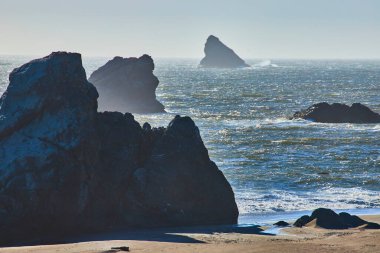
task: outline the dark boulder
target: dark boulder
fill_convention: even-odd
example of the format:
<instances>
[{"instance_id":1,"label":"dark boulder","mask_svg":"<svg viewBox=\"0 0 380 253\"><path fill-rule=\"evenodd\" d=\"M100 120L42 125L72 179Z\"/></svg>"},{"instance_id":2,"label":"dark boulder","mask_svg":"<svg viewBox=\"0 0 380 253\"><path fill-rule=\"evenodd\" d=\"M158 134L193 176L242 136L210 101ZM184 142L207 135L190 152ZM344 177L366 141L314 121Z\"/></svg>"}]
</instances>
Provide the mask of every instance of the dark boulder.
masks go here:
<instances>
[{"instance_id":1,"label":"dark boulder","mask_svg":"<svg viewBox=\"0 0 380 253\"><path fill-rule=\"evenodd\" d=\"M246 64L245 61L240 58L235 52L220 41L216 36L210 35L208 38L204 49L205 57L201 60L200 65L201 67L212 68L235 68L250 67L250 65Z\"/></svg>"},{"instance_id":2,"label":"dark boulder","mask_svg":"<svg viewBox=\"0 0 380 253\"><path fill-rule=\"evenodd\" d=\"M355 215L350 215L350 214L345 212L341 212L340 214L339 212L339 221L340 219L342 223L347 224L348 227L357 227L369 223Z\"/></svg>"},{"instance_id":3,"label":"dark boulder","mask_svg":"<svg viewBox=\"0 0 380 253\"><path fill-rule=\"evenodd\" d=\"M333 211L334 210L323 208L318 208L312 212L311 219L312 220L316 219L316 225L319 227L330 229L346 229L350 226L342 220L338 214Z\"/></svg>"},{"instance_id":4,"label":"dark boulder","mask_svg":"<svg viewBox=\"0 0 380 253\"><path fill-rule=\"evenodd\" d=\"M334 210L323 208L318 208L312 212L311 216L305 215L298 219L293 225L297 227L302 227L310 222L315 220L315 225L322 228L331 229L344 229L353 228L365 225L364 228L378 229L380 226L379 224L368 222L354 215L351 215L345 212L342 212L338 214L333 211Z\"/></svg>"},{"instance_id":5,"label":"dark boulder","mask_svg":"<svg viewBox=\"0 0 380 253\"><path fill-rule=\"evenodd\" d=\"M295 221L293 225L296 227L302 227L304 226L311 221L312 221L311 217L308 215L304 215L302 216L298 219Z\"/></svg>"},{"instance_id":6,"label":"dark boulder","mask_svg":"<svg viewBox=\"0 0 380 253\"><path fill-rule=\"evenodd\" d=\"M0 100L0 245L25 241L46 239L79 233L131 227L176 226L210 224L231 224L237 222L238 213L232 190L222 173L210 159L194 122L188 117L176 117L167 128L153 128L145 123L143 129L130 113L110 112L97 113L97 92L94 86L87 81L80 54L57 52L44 58L32 61L13 71L10 76L10 84Z\"/></svg>"},{"instance_id":7,"label":"dark boulder","mask_svg":"<svg viewBox=\"0 0 380 253\"><path fill-rule=\"evenodd\" d=\"M285 227L290 225L290 224L284 221L280 221L273 224L273 225L281 227Z\"/></svg>"},{"instance_id":8,"label":"dark boulder","mask_svg":"<svg viewBox=\"0 0 380 253\"><path fill-rule=\"evenodd\" d=\"M347 105L343 104L335 103L331 104L324 102L322 103L315 104L308 108L308 109L297 112L293 115L292 119L302 118L303 119L323 123L380 123L380 115L372 111L367 107L359 103L354 103L351 107Z\"/></svg>"},{"instance_id":9,"label":"dark boulder","mask_svg":"<svg viewBox=\"0 0 380 253\"><path fill-rule=\"evenodd\" d=\"M154 63L151 57L147 55L144 55L139 58L128 58L116 57L108 62L103 66L98 69L91 74L89 81L95 85L99 93L99 97L98 102L100 111L114 111L138 113L156 113L165 112L164 107L156 98L155 91L159 83L158 79L153 73L154 67Z\"/></svg>"}]
</instances>

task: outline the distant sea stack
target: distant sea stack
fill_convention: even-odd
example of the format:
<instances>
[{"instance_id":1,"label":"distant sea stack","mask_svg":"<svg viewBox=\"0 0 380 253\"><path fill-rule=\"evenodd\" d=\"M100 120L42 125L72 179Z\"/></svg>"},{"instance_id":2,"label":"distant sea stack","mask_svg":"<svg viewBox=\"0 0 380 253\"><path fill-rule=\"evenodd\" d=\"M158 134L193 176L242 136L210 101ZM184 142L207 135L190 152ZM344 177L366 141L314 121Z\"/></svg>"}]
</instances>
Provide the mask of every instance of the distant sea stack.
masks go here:
<instances>
[{"instance_id":1,"label":"distant sea stack","mask_svg":"<svg viewBox=\"0 0 380 253\"><path fill-rule=\"evenodd\" d=\"M0 101L0 245L43 240L47 242L66 235L76 235L82 232L105 231L135 227L184 226L190 225L233 224L237 222L238 212L232 188L220 170L210 159L197 127L191 118L176 116L167 127L153 128L146 122L142 128L130 113L110 112L97 112L97 90L86 78L80 55L76 53L56 52L44 58L34 60L12 71L9 78L10 82Z\"/></svg>"},{"instance_id":2,"label":"distant sea stack","mask_svg":"<svg viewBox=\"0 0 380 253\"><path fill-rule=\"evenodd\" d=\"M355 103L350 106L343 104L337 103L329 104L325 102L321 103L315 104L305 110L300 111L295 113L292 118L293 119L301 118L307 120L323 123L380 123L380 115L374 112L364 105L359 103Z\"/></svg>"},{"instance_id":3,"label":"distant sea stack","mask_svg":"<svg viewBox=\"0 0 380 253\"><path fill-rule=\"evenodd\" d=\"M240 58L235 52L220 41L216 36L210 35L208 38L204 48L205 56L201 61L200 64L201 67L210 68L237 68L250 67L250 65L246 64L245 61Z\"/></svg>"},{"instance_id":4,"label":"distant sea stack","mask_svg":"<svg viewBox=\"0 0 380 253\"><path fill-rule=\"evenodd\" d=\"M109 61L103 66L92 73L89 79L90 82L95 85L99 93L99 97L98 102L100 111L115 111L137 113L158 113L165 112L164 107L156 98L155 91L159 83L158 78L153 74L154 66L153 59L148 55L144 55L138 58L123 58L118 56Z\"/></svg>"}]
</instances>

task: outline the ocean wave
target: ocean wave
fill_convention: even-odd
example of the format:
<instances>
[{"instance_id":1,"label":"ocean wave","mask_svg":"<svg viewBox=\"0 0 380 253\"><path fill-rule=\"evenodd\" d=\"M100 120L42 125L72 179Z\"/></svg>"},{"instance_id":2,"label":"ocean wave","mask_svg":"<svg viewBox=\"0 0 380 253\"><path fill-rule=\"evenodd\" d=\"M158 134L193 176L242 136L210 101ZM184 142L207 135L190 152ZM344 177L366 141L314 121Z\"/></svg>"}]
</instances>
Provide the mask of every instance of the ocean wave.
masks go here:
<instances>
[{"instance_id":1,"label":"ocean wave","mask_svg":"<svg viewBox=\"0 0 380 253\"><path fill-rule=\"evenodd\" d=\"M275 68L280 67L276 64L274 64L270 61L272 60L265 60L263 61L262 61L258 63L253 65L254 69L256 67L257 69L257 67L261 68L266 67L273 67Z\"/></svg>"},{"instance_id":2,"label":"ocean wave","mask_svg":"<svg viewBox=\"0 0 380 253\"><path fill-rule=\"evenodd\" d=\"M380 124L365 124L337 123L319 123L301 119L295 119L291 120L287 118L279 117L281 118L267 118L258 120L256 119L248 120L250 119L234 120L225 120L224 124L228 126L240 127L271 128L282 128L280 129L289 128L316 128L337 130L360 131L365 131L380 132Z\"/></svg>"},{"instance_id":3,"label":"ocean wave","mask_svg":"<svg viewBox=\"0 0 380 253\"><path fill-rule=\"evenodd\" d=\"M239 213L244 214L262 212L284 212L291 211L312 210L321 207L336 209L374 208L380 208L379 192L375 191L366 190L359 187L355 188L333 188L327 187L311 192L294 192L282 190L272 190L269 195L268 192L261 192L249 191L251 192L239 191L235 192L236 199L239 207Z\"/></svg>"}]
</instances>

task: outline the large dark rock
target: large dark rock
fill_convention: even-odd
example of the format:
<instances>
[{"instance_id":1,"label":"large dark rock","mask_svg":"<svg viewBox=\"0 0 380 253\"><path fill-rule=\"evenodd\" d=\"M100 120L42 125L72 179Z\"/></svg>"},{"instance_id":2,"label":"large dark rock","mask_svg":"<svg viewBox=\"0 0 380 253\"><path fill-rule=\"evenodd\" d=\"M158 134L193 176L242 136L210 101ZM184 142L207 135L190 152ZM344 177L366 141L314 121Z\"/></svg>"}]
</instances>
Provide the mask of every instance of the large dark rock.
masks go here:
<instances>
[{"instance_id":1,"label":"large dark rock","mask_svg":"<svg viewBox=\"0 0 380 253\"><path fill-rule=\"evenodd\" d=\"M222 173L210 159L200 136L198 129L190 118L177 116L166 128L152 128L147 124L142 128L130 113L110 112L97 113L97 92L94 86L88 82L78 54L59 52L26 64L11 73L9 86L0 101L0 245L59 236L81 232L133 227L176 226L211 224L229 224L237 222L238 212L232 190Z\"/></svg>"},{"instance_id":2,"label":"large dark rock","mask_svg":"<svg viewBox=\"0 0 380 253\"><path fill-rule=\"evenodd\" d=\"M151 57L147 55L144 55L139 58L128 58L116 57L108 62L103 66L98 69L91 74L89 81L95 85L99 93L99 98L98 102L100 111L114 111L138 113L154 113L165 112L164 107L156 98L155 91L159 83L158 79L153 73L154 67L154 63Z\"/></svg>"},{"instance_id":3,"label":"large dark rock","mask_svg":"<svg viewBox=\"0 0 380 253\"><path fill-rule=\"evenodd\" d=\"M331 229L345 229L357 227L361 226L366 225L365 228L372 229L380 229L380 224L368 222L354 215L351 215L345 212L342 212L338 214L333 211L334 210L323 208L318 208L312 212L311 216L305 215L298 219L293 225L297 227L302 227L315 219L315 225L322 228Z\"/></svg>"},{"instance_id":4,"label":"large dark rock","mask_svg":"<svg viewBox=\"0 0 380 253\"><path fill-rule=\"evenodd\" d=\"M282 221L279 221L273 224L274 225L280 227L286 227L290 225L290 224L286 222L281 220Z\"/></svg>"},{"instance_id":5,"label":"large dark rock","mask_svg":"<svg viewBox=\"0 0 380 253\"><path fill-rule=\"evenodd\" d=\"M293 225L296 227L302 227L304 226L311 221L312 221L311 217L308 215L304 215L302 216L295 221Z\"/></svg>"},{"instance_id":6,"label":"large dark rock","mask_svg":"<svg viewBox=\"0 0 380 253\"><path fill-rule=\"evenodd\" d=\"M372 111L367 107L359 103L354 103L351 107L347 105L343 104L335 103L331 104L324 102L322 103L315 104L308 108L308 109L297 112L293 115L293 119L301 118L304 119L322 123L380 123L380 115Z\"/></svg>"},{"instance_id":7,"label":"large dark rock","mask_svg":"<svg viewBox=\"0 0 380 253\"><path fill-rule=\"evenodd\" d=\"M150 156L146 161L144 166L136 170L131 183L138 192L129 192L131 212L137 214L130 216L142 218L129 221L138 225L148 223L157 226L173 225L187 223L200 225L205 224L235 223L238 212L235 203L231 201L234 197L231 187L217 166L209 159L208 152L204 145L197 128L191 118L177 116L170 123L163 135L156 142Z\"/></svg>"},{"instance_id":8,"label":"large dark rock","mask_svg":"<svg viewBox=\"0 0 380 253\"><path fill-rule=\"evenodd\" d=\"M201 67L220 68L235 68L250 67L250 65L246 64L245 61L240 58L235 52L220 41L216 36L210 35L208 38L204 48L205 56L201 61L200 64Z\"/></svg>"}]
</instances>

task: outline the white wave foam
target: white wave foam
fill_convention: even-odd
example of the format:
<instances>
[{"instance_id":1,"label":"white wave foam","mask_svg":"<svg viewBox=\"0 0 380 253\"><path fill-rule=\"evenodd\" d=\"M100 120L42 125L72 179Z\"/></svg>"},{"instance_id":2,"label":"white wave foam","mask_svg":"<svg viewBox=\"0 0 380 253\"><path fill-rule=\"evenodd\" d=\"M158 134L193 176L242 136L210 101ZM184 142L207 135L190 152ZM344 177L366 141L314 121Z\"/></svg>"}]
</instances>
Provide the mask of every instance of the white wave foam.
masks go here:
<instances>
[{"instance_id":1,"label":"white wave foam","mask_svg":"<svg viewBox=\"0 0 380 253\"><path fill-rule=\"evenodd\" d=\"M265 60L261 62L253 65L253 67L262 67L260 68L267 67L280 67L276 64L272 64L271 60Z\"/></svg>"},{"instance_id":2,"label":"white wave foam","mask_svg":"<svg viewBox=\"0 0 380 253\"><path fill-rule=\"evenodd\" d=\"M321 207L336 209L376 208L380 208L379 192L367 190L358 187L356 188L323 188L314 192L292 192L288 191L274 190L269 193L257 192L253 191L245 192L236 191L235 193L240 213L245 214L261 212L282 212L289 211L312 210Z\"/></svg>"},{"instance_id":3,"label":"white wave foam","mask_svg":"<svg viewBox=\"0 0 380 253\"><path fill-rule=\"evenodd\" d=\"M338 124L330 123L318 123L305 120L301 119L296 119L292 120L285 118L276 118L272 119L267 117L266 119L254 120L242 119L244 120L224 120L224 125L240 128L252 127L259 128L278 128L282 129L287 128L297 128L308 127L319 128L337 130L360 131L364 131L379 132L380 130L380 124L358 124L342 123Z\"/></svg>"}]
</instances>

